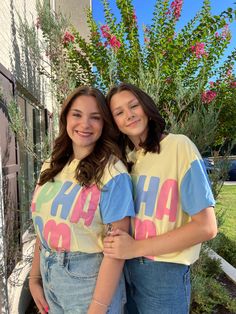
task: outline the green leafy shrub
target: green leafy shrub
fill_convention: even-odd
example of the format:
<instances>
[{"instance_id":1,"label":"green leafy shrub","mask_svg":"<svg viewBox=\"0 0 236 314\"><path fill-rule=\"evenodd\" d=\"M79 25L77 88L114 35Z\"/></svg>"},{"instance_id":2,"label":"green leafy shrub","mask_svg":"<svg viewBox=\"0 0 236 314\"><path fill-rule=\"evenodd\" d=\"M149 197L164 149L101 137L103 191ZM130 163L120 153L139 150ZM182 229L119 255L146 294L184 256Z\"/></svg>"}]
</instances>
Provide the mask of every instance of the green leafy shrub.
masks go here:
<instances>
[{"instance_id":1,"label":"green leafy shrub","mask_svg":"<svg viewBox=\"0 0 236 314\"><path fill-rule=\"evenodd\" d=\"M211 259L208 255L206 246L204 246L199 259L192 267L192 297L191 314L210 313L208 314L217 313L223 313L217 311L218 307L226 309L232 314L236 312L236 299L232 299L230 294L226 287L225 287L219 282L219 278L222 276L222 272L219 260Z\"/></svg>"},{"instance_id":2,"label":"green leafy shrub","mask_svg":"<svg viewBox=\"0 0 236 314\"><path fill-rule=\"evenodd\" d=\"M228 238L224 233L220 232L217 237L213 240L211 246L214 251L215 251L221 256L229 263L234 267L236 268L236 242Z\"/></svg>"}]
</instances>

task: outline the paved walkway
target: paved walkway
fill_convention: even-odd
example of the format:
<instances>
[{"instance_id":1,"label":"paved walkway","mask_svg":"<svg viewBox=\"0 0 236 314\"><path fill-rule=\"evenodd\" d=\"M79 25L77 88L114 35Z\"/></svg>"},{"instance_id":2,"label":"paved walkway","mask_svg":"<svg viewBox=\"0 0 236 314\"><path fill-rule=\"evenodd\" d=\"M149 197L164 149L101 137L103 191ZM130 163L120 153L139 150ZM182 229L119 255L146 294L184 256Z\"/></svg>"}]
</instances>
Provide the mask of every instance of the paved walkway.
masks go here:
<instances>
[{"instance_id":1,"label":"paved walkway","mask_svg":"<svg viewBox=\"0 0 236 314\"><path fill-rule=\"evenodd\" d=\"M236 185L236 181L226 181L225 180L224 185Z\"/></svg>"}]
</instances>

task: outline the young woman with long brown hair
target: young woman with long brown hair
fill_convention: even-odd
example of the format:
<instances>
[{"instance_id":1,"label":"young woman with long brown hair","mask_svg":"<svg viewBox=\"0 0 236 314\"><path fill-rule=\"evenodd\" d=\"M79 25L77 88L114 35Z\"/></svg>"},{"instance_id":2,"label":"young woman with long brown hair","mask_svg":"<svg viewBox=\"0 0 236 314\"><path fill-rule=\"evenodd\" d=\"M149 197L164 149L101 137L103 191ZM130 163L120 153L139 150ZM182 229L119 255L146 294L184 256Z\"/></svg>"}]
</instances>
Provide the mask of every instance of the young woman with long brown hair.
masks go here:
<instances>
[{"instance_id":1,"label":"young woman with long brown hair","mask_svg":"<svg viewBox=\"0 0 236 314\"><path fill-rule=\"evenodd\" d=\"M120 133L120 141L123 152L131 164L131 175L134 186L136 216L132 221L132 238L127 232L116 230L104 240L104 252L107 257L126 259L125 273L127 282L127 293L128 299L127 306L129 314L187 314L189 310L190 298L190 281L189 266L198 259L201 243L215 236L217 232L216 218L214 212L214 200L203 161L195 145L185 135L173 134L165 132L165 121L158 111L153 99L141 89L131 84L122 83L109 91L107 98L107 102Z\"/></svg>"},{"instance_id":2,"label":"young woman with long brown hair","mask_svg":"<svg viewBox=\"0 0 236 314\"><path fill-rule=\"evenodd\" d=\"M118 147L115 143L116 136L112 123L112 119L103 94L95 88L84 86L74 90L64 102L60 116L59 135L56 139L51 158L43 164L39 180L32 201L32 216L37 236L34 256L29 278L30 290L40 313L63 314L99 314L110 313L115 314L122 313L125 300L124 282L121 275L124 261L103 256L103 239L107 226L127 231L129 226L129 216L134 215L131 182Z\"/></svg>"}]
</instances>

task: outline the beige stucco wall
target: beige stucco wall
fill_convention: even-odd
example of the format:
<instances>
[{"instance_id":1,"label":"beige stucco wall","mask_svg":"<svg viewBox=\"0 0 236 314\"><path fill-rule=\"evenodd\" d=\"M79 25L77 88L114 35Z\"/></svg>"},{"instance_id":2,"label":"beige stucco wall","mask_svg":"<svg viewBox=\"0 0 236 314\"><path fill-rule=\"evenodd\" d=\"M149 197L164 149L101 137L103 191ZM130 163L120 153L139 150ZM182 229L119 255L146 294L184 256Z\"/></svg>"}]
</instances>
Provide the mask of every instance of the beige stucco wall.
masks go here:
<instances>
[{"instance_id":1,"label":"beige stucco wall","mask_svg":"<svg viewBox=\"0 0 236 314\"><path fill-rule=\"evenodd\" d=\"M31 58L29 50L27 50L27 45L23 38L20 38L19 33L20 17L22 21L27 21L29 26L34 26L37 19L36 4L36 0L1 0L0 27L0 62L13 76L15 81L21 84L29 93L33 97L38 100L40 104L50 108L51 100L52 99L49 80L40 76L39 75L34 60ZM40 32L38 32L39 43L40 41Z\"/></svg>"},{"instance_id":2,"label":"beige stucco wall","mask_svg":"<svg viewBox=\"0 0 236 314\"><path fill-rule=\"evenodd\" d=\"M74 26L78 29L80 33L84 38L88 38L88 27L86 23L86 9L91 8L91 1L93 0L52 0L51 3L54 8L56 12L61 12L70 19L70 20Z\"/></svg>"},{"instance_id":3,"label":"beige stucco wall","mask_svg":"<svg viewBox=\"0 0 236 314\"><path fill-rule=\"evenodd\" d=\"M17 51L17 46L19 49L20 44L17 32L18 20L18 13L22 18L26 18L31 23L36 17L35 2L37 1L33 0L29 1L25 0L1 0L0 26L0 63L11 72L12 68L11 63L11 58L14 63L14 58L17 54L19 57L19 51Z\"/></svg>"}]
</instances>

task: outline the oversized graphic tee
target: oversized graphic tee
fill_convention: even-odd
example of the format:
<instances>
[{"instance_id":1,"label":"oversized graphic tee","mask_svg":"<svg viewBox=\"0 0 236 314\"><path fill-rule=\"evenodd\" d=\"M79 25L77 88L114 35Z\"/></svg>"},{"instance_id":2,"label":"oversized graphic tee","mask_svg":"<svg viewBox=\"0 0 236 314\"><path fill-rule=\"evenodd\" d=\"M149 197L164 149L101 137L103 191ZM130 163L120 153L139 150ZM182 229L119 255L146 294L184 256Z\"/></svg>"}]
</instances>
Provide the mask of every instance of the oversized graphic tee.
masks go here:
<instances>
[{"instance_id":1,"label":"oversized graphic tee","mask_svg":"<svg viewBox=\"0 0 236 314\"><path fill-rule=\"evenodd\" d=\"M133 151L129 154L129 158L134 164L131 175L134 186L136 216L132 221L132 231L135 239L144 239L162 234L182 226L191 221L191 217L207 207L214 206L215 202L212 193L209 181L203 161L196 147L186 136L182 135L168 134L161 142L161 150L160 154L154 153L147 153L145 154L143 150ZM179 263L188 265L194 262L199 256L200 244L199 244L184 250L160 256L149 256L152 260Z\"/></svg>"},{"instance_id":2,"label":"oversized graphic tee","mask_svg":"<svg viewBox=\"0 0 236 314\"><path fill-rule=\"evenodd\" d=\"M131 179L123 163L120 160L106 167L102 182L100 189L94 184L89 187L82 187L73 176L80 160L75 159L66 165L60 173L56 175L53 182L48 182L41 186L37 185L33 197L31 209L35 229L44 247L54 250L77 251L89 253L101 252L103 249L103 241L105 225L119 220L127 216L134 216L134 210ZM50 166L50 161L44 163L41 172Z\"/></svg>"}]
</instances>

